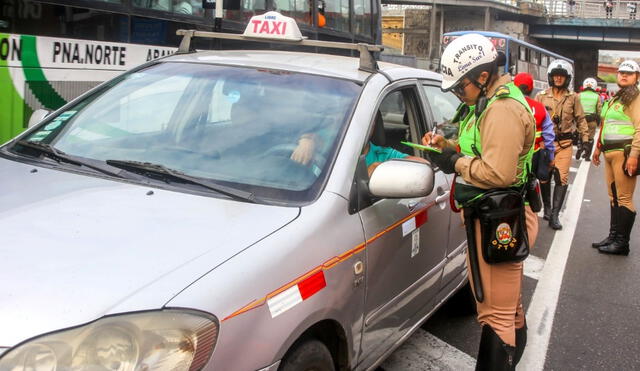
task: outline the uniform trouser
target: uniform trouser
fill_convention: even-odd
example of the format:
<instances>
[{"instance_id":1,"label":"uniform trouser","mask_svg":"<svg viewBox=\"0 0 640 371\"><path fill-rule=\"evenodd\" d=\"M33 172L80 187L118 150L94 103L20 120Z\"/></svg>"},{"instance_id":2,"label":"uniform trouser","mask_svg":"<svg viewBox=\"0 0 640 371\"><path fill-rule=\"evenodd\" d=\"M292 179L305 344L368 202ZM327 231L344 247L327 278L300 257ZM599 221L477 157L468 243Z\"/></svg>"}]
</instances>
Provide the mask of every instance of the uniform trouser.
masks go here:
<instances>
[{"instance_id":1,"label":"uniform trouser","mask_svg":"<svg viewBox=\"0 0 640 371\"><path fill-rule=\"evenodd\" d=\"M568 139L559 142L555 141L554 143L555 147L555 168L559 170L561 185L568 185L569 169L571 164L572 154L573 153L572 140Z\"/></svg>"},{"instance_id":2,"label":"uniform trouser","mask_svg":"<svg viewBox=\"0 0 640 371\"><path fill-rule=\"evenodd\" d=\"M611 205L616 206L624 207L635 213L635 208L633 204L633 195L636 184L636 177L630 177L625 174L622 168L624 157L623 151L619 150L604 152L606 181L608 186L608 193ZM613 188L611 187L615 187L615 193Z\"/></svg>"},{"instance_id":3,"label":"uniform trouser","mask_svg":"<svg viewBox=\"0 0 640 371\"><path fill-rule=\"evenodd\" d=\"M591 121L587 123L588 127L588 133L589 141L593 141L597 127L597 122L595 121Z\"/></svg>"},{"instance_id":4,"label":"uniform trouser","mask_svg":"<svg viewBox=\"0 0 640 371\"><path fill-rule=\"evenodd\" d=\"M484 299L482 303L476 302L478 314L478 322L484 325L489 325L506 345L516 346L515 330L522 328L525 324L525 315L521 300L521 290L523 270L523 262L514 262L494 264L487 264L482 257L481 244L482 240L480 222L476 219L475 232L478 261L484 294ZM525 209L527 231L530 249L534 246L538 231L538 218L528 205ZM472 275L468 267L470 281L472 281ZM470 267L469 261L467 256L467 266ZM474 287L473 281L470 287Z\"/></svg>"}]
</instances>

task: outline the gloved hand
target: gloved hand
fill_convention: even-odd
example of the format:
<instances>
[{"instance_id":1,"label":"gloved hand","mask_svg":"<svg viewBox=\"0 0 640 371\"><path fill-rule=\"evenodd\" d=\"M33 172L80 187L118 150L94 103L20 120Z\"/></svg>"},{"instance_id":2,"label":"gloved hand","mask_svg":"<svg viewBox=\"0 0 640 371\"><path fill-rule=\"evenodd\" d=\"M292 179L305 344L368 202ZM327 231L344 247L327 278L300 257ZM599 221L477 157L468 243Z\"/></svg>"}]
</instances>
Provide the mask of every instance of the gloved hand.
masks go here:
<instances>
[{"instance_id":1,"label":"gloved hand","mask_svg":"<svg viewBox=\"0 0 640 371\"><path fill-rule=\"evenodd\" d=\"M464 156L453 149L449 147L444 147L441 153L429 152L429 157L432 163L436 164L445 174L450 174L455 172L455 164L457 160Z\"/></svg>"},{"instance_id":2,"label":"gloved hand","mask_svg":"<svg viewBox=\"0 0 640 371\"><path fill-rule=\"evenodd\" d=\"M591 149L593 145L593 142L591 141L582 141L582 149L584 153L591 153Z\"/></svg>"}]
</instances>

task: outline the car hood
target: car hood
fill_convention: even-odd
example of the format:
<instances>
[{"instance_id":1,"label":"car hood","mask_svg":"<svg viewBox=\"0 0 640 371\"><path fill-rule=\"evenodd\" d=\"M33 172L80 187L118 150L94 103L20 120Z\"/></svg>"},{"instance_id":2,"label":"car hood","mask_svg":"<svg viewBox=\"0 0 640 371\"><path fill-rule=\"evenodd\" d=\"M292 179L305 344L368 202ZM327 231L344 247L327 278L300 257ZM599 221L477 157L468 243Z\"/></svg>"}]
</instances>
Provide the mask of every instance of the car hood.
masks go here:
<instances>
[{"instance_id":1,"label":"car hood","mask_svg":"<svg viewBox=\"0 0 640 371\"><path fill-rule=\"evenodd\" d=\"M0 281L0 346L10 346L35 335L88 322L107 314L159 308L187 286L234 255L295 219L299 213L299 208L260 205L170 191L33 166L0 158Z\"/></svg>"}]
</instances>

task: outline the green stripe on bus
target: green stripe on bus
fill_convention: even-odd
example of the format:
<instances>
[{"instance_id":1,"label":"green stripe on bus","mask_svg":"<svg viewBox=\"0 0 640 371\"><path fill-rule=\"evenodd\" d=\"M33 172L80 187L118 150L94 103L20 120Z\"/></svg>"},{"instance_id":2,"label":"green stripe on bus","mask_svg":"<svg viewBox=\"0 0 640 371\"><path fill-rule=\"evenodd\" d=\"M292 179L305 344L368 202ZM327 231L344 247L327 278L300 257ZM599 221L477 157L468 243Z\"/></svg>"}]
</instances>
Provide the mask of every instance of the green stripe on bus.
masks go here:
<instances>
[{"instance_id":1,"label":"green stripe on bus","mask_svg":"<svg viewBox=\"0 0 640 371\"><path fill-rule=\"evenodd\" d=\"M31 114L32 110L26 106L24 101L14 86L8 66L8 61L0 59L0 97L2 97L0 100L0 143L4 143L23 131L24 116ZM9 34L0 34L0 39L9 38Z\"/></svg>"},{"instance_id":2,"label":"green stripe on bus","mask_svg":"<svg viewBox=\"0 0 640 371\"><path fill-rule=\"evenodd\" d=\"M22 51L22 59L23 65L32 66L34 68L23 68L25 77L28 87L41 104L46 108L50 110L55 110L67 103L55 90L47 80L40 65L37 53L36 42L36 37L28 35L21 35Z\"/></svg>"}]
</instances>

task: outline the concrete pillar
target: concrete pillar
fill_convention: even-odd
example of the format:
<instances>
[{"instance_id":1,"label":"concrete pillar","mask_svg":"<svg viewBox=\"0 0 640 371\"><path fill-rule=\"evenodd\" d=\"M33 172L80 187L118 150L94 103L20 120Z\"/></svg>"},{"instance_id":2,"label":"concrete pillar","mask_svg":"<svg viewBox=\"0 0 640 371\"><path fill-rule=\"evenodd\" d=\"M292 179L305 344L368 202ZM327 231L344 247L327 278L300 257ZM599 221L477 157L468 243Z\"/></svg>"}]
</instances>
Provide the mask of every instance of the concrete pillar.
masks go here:
<instances>
[{"instance_id":1,"label":"concrete pillar","mask_svg":"<svg viewBox=\"0 0 640 371\"><path fill-rule=\"evenodd\" d=\"M587 77L591 77L595 78L597 76L598 64L598 49L587 47L577 48L559 47L556 45L548 47L543 44L541 47L548 49L573 60L574 62L574 90L578 91L583 82Z\"/></svg>"},{"instance_id":2,"label":"concrete pillar","mask_svg":"<svg viewBox=\"0 0 640 371\"><path fill-rule=\"evenodd\" d=\"M490 31L491 29L491 11L490 7L485 7L484 18L484 26L483 30L486 31Z\"/></svg>"},{"instance_id":3,"label":"concrete pillar","mask_svg":"<svg viewBox=\"0 0 640 371\"><path fill-rule=\"evenodd\" d=\"M429 35L429 51L428 56L429 60L433 59L437 52L434 52L435 41L436 29L436 4L435 0L432 2L431 13L431 19L429 27L430 28Z\"/></svg>"}]
</instances>

